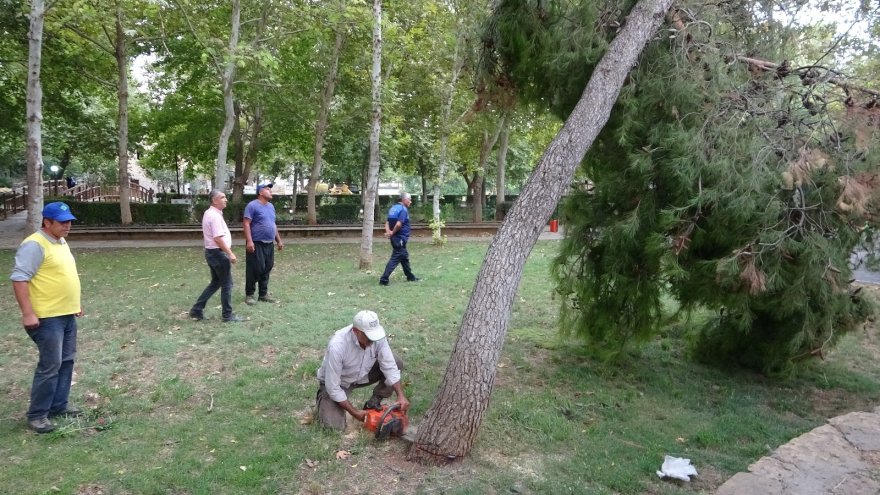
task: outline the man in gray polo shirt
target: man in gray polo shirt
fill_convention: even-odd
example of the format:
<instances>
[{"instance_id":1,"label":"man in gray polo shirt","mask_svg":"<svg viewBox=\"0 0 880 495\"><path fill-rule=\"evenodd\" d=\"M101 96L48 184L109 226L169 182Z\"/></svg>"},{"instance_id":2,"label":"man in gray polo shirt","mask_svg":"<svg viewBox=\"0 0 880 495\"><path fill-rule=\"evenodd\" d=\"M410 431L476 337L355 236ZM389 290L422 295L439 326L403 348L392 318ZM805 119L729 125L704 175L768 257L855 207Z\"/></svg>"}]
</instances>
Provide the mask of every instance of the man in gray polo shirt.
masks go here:
<instances>
[{"instance_id":1,"label":"man in gray polo shirt","mask_svg":"<svg viewBox=\"0 0 880 495\"><path fill-rule=\"evenodd\" d=\"M403 392L400 378L403 364L392 352L382 327L375 312L364 310L355 315L353 323L335 332L328 345L322 364L317 373L319 384L316 400L319 422L326 427L341 430L345 428L346 412L360 422L364 421L367 409L380 407L381 401L395 392L402 411L407 411L410 404ZM350 392L354 389L366 386L377 383L370 398L361 410L356 408L349 401Z\"/></svg>"}]
</instances>

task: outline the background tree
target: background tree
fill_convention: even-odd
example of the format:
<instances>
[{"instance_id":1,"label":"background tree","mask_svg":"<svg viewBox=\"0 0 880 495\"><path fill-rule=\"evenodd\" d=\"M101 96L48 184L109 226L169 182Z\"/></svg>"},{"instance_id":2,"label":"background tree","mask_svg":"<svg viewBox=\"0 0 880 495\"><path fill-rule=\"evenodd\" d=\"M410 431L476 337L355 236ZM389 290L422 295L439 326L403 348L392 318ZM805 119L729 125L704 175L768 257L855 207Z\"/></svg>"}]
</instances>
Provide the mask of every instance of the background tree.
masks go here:
<instances>
[{"instance_id":1,"label":"background tree","mask_svg":"<svg viewBox=\"0 0 880 495\"><path fill-rule=\"evenodd\" d=\"M41 130L42 118L42 89L40 79L43 29L46 7L42 0L31 0L30 21L30 27L28 33L29 47L27 79L27 112L26 116L27 124L27 162L28 206L27 223L34 232L41 227L41 213L43 204L42 175L43 166L42 155L42 134Z\"/></svg>"},{"instance_id":2,"label":"background tree","mask_svg":"<svg viewBox=\"0 0 880 495\"><path fill-rule=\"evenodd\" d=\"M215 189L225 190L227 175L226 163L229 138L232 132L235 119L233 87L240 30L240 19L241 13L240 0L232 0L231 26L229 36L229 43L225 54L221 80L225 117L224 123L220 135L215 169L214 184Z\"/></svg>"},{"instance_id":3,"label":"background tree","mask_svg":"<svg viewBox=\"0 0 880 495\"><path fill-rule=\"evenodd\" d=\"M382 76L381 72L382 64L382 0L373 0L373 54L371 74L372 86L372 116L371 120L369 165L366 177L362 231L359 264L359 269L369 269L372 262L372 248L373 230L375 218L375 206L378 190L378 180L380 161L380 139L382 108Z\"/></svg>"},{"instance_id":4,"label":"background tree","mask_svg":"<svg viewBox=\"0 0 880 495\"><path fill-rule=\"evenodd\" d=\"M316 191L323 165L323 152L330 110L338 77L338 66L345 38L346 28L343 17L346 4L345 0L339 0L338 5L338 10L332 18L334 44L329 57L329 62L321 93L320 105L318 111L318 116L315 128L315 139L313 160L309 178L307 194L307 221L309 225L317 225Z\"/></svg>"}]
</instances>

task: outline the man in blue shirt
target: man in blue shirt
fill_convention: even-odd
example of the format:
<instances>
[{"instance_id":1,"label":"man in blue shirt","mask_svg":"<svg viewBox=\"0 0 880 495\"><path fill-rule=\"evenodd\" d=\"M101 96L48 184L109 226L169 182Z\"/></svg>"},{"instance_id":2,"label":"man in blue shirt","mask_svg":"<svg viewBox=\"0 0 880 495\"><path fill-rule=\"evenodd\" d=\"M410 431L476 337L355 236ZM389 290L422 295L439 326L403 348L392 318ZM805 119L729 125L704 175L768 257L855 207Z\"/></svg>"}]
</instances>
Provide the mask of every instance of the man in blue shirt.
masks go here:
<instances>
[{"instance_id":1,"label":"man in blue shirt","mask_svg":"<svg viewBox=\"0 0 880 495\"><path fill-rule=\"evenodd\" d=\"M380 285L388 286L390 276L399 263L402 267L408 282L420 281L413 273L410 266L408 252L406 246L410 233L410 221L408 213L408 208L412 202L410 194L403 192L400 196L399 202L392 206L389 211L385 225L385 237L390 239L392 247L392 255L386 266L385 270L379 281Z\"/></svg>"},{"instance_id":2,"label":"man in blue shirt","mask_svg":"<svg viewBox=\"0 0 880 495\"><path fill-rule=\"evenodd\" d=\"M283 249L283 243L278 232L275 221L276 217L274 205L271 203L273 183L264 183L257 186L257 199L252 201L246 206L243 216L243 226L246 242L246 281L245 285L246 305L256 305L255 292L258 286L258 300L265 302L279 302L268 294L269 275L274 265L274 248L276 243L279 251Z\"/></svg>"}]
</instances>

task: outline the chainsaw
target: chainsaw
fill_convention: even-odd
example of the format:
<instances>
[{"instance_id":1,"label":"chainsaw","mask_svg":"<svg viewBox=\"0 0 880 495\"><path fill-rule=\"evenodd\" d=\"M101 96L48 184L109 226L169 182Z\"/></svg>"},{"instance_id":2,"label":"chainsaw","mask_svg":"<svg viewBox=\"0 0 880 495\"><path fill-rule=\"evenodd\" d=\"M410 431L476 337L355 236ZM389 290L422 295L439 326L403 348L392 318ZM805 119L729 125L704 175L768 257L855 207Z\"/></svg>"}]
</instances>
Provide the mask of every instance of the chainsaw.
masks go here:
<instances>
[{"instance_id":1,"label":"chainsaw","mask_svg":"<svg viewBox=\"0 0 880 495\"><path fill-rule=\"evenodd\" d=\"M406 413L400 410L400 404L395 403L391 405L382 405L376 409L367 409L364 424L365 428L370 431L375 432L375 438L379 440L385 440L391 437L402 437L406 432L409 422Z\"/></svg>"}]
</instances>

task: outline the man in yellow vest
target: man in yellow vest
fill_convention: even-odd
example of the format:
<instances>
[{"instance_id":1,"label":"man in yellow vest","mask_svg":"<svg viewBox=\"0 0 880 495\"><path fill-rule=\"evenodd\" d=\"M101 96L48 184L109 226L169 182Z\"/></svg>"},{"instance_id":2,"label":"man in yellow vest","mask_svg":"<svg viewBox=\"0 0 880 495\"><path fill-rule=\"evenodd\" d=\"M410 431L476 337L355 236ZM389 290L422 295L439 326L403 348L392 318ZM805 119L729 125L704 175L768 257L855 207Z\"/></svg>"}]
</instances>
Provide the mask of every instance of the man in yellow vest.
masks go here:
<instances>
[{"instance_id":1,"label":"man in yellow vest","mask_svg":"<svg viewBox=\"0 0 880 495\"><path fill-rule=\"evenodd\" d=\"M42 212L42 228L22 241L16 253L14 268L11 277L14 293L22 314L22 325L39 350L39 360L34 373L30 404L27 414L28 426L38 433L48 433L55 429L49 418L59 416L78 416L82 412L68 403L76 351L77 328L76 317L82 316L80 283L75 262L65 238L69 234L74 216L63 201L46 204Z\"/></svg>"}]
</instances>

